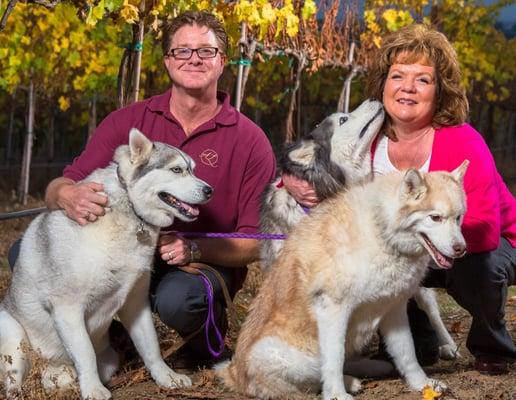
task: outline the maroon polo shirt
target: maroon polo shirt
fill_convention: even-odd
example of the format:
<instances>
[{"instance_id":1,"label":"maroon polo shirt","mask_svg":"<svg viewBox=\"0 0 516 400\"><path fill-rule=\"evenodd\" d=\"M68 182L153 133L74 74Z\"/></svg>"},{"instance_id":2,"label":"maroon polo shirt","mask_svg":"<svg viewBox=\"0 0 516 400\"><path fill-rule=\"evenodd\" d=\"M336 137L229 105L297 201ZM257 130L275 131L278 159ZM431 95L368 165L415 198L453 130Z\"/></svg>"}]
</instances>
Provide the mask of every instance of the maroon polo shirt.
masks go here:
<instances>
[{"instance_id":1,"label":"maroon polo shirt","mask_svg":"<svg viewBox=\"0 0 516 400\"><path fill-rule=\"evenodd\" d=\"M275 172L275 158L269 140L259 127L229 104L229 95L220 91L217 95L222 104L221 111L212 119L197 128L191 135L187 136L179 123L170 112L169 105L171 90L166 93L152 97L111 113L101 122L84 150L73 162L64 169L63 176L76 181L83 179L95 169L107 166L112 159L115 150L119 145L128 143L128 133L132 127L136 127L152 140L166 143L181 149L191 156L196 162L195 175L207 182L214 188L214 195L208 203L200 206L200 215L196 221L187 224L176 218L173 229L179 231L256 233L259 222L259 205L261 195L266 185L273 179Z\"/></svg>"}]
</instances>

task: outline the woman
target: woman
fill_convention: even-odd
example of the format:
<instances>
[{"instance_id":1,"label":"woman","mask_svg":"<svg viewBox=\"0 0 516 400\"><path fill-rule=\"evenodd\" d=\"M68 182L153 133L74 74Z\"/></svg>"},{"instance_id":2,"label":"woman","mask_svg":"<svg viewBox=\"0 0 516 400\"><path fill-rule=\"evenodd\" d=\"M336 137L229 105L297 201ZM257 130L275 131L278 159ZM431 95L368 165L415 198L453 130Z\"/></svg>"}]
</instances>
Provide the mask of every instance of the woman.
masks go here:
<instances>
[{"instance_id":1,"label":"woman","mask_svg":"<svg viewBox=\"0 0 516 400\"><path fill-rule=\"evenodd\" d=\"M465 122L468 112L468 102L462 85L459 65L455 51L444 35L423 25L416 24L401 29L385 37L368 75L367 90L372 97L382 98L387 116L384 128L373 149L373 170L376 175L416 167L422 171L445 170L451 171L465 159L471 161L464 180L468 209L462 228L468 247L468 255L456 261L452 270L431 270L423 285L433 287L445 287L450 295L472 315L472 323L466 345L476 359L475 368L484 374L502 374L508 372L507 363L516 361L516 348L505 326L504 311L508 286L516 284L516 202L497 172L493 158L480 134ZM436 350L437 342L431 340L433 334L425 315L413 304L409 304L409 316L417 350L419 341L427 355ZM285 185L300 203L312 206L317 203L316 195L306 184L288 176L283 179Z\"/></svg>"}]
</instances>

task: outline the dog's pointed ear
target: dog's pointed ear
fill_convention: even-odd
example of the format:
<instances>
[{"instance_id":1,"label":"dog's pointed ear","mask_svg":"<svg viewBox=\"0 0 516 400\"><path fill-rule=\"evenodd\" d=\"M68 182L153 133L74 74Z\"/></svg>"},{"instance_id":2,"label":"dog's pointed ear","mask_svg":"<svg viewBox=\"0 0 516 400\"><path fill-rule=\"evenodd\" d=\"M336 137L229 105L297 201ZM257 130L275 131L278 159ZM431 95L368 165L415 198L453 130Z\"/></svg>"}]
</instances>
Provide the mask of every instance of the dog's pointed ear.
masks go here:
<instances>
[{"instance_id":1,"label":"dog's pointed ear","mask_svg":"<svg viewBox=\"0 0 516 400\"><path fill-rule=\"evenodd\" d=\"M306 167L310 166L313 162L314 156L314 149L315 145L312 140L308 141L303 141L301 145L295 148L288 152L287 156L291 161Z\"/></svg>"},{"instance_id":2,"label":"dog's pointed ear","mask_svg":"<svg viewBox=\"0 0 516 400\"><path fill-rule=\"evenodd\" d=\"M416 169L410 169L406 171L403 179L401 187L401 194L403 197L415 200L419 200L425 196L427 192L427 187L424 179L420 172Z\"/></svg>"},{"instance_id":3,"label":"dog's pointed ear","mask_svg":"<svg viewBox=\"0 0 516 400\"><path fill-rule=\"evenodd\" d=\"M131 163L136 164L140 164L148 160L153 147L153 143L140 131L136 128L132 128L129 133L129 137L130 159Z\"/></svg>"},{"instance_id":4,"label":"dog's pointed ear","mask_svg":"<svg viewBox=\"0 0 516 400\"><path fill-rule=\"evenodd\" d=\"M467 159L462 162L460 166L455 169L451 172L452 177L460 184L462 185L465 174L469 164L469 159L468 161Z\"/></svg>"}]
</instances>

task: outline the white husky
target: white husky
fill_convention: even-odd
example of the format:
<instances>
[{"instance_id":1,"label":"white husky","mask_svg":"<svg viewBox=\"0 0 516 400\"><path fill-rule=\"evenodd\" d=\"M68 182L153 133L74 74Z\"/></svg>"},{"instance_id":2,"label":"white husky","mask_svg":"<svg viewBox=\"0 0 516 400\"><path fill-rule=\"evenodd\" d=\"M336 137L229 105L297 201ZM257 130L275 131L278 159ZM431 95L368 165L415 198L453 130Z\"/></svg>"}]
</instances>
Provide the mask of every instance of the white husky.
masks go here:
<instances>
[{"instance_id":1,"label":"white husky","mask_svg":"<svg viewBox=\"0 0 516 400\"><path fill-rule=\"evenodd\" d=\"M240 332L234 357L231 362L220 365L217 372L227 386L239 392L265 399L301 395L308 390L318 391L322 383L323 400L353 399L344 386L344 365L354 358L370 340L375 331L379 329L397 368L411 389L420 390L427 385L444 388L443 384L427 377L417 361L406 312L407 301L416 292L431 259L441 268L451 268L453 258L463 256L466 246L460 227L466 207L462 181L467 166L465 162L452 173L438 172L422 174L415 170L383 176L361 186L355 186L318 206L309 217L301 220L291 233L281 253L268 274ZM356 378L347 377L349 391L357 391L361 385Z\"/></svg>"},{"instance_id":2,"label":"white husky","mask_svg":"<svg viewBox=\"0 0 516 400\"><path fill-rule=\"evenodd\" d=\"M20 255L14 268L11 286L0 308L0 371L5 375L4 382L9 397L16 396L28 371L28 357L24 352L28 344L50 362L42 377L42 383L47 388L65 387L74 383L75 373L78 377L82 397L90 399L111 399L110 391L104 386L118 367L118 356L109 344L108 329L114 316L118 315L128 332L152 377L159 385L170 388L192 385L189 378L170 369L162 359L148 301L148 291L151 267L160 228L171 225L175 217L188 221L194 220L199 212L192 204L206 203L212 193L212 188L193 175L194 162L186 154L175 148L161 143L153 143L137 130L132 128L129 137L129 145L122 145L116 150L113 163L105 168L94 171L86 180L102 183L110 201L108 213L96 222L82 227L64 215L63 211L48 212L39 216L31 223L22 240Z\"/></svg>"}]
</instances>

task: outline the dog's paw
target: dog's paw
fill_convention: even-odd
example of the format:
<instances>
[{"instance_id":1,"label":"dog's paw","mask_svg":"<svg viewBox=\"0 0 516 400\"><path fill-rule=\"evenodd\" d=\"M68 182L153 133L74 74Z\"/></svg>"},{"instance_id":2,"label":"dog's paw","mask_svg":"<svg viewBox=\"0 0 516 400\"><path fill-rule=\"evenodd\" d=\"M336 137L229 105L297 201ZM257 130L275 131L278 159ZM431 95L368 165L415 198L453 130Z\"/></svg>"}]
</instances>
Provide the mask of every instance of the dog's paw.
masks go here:
<instances>
[{"instance_id":1,"label":"dog's paw","mask_svg":"<svg viewBox=\"0 0 516 400\"><path fill-rule=\"evenodd\" d=\"M461 357L460 352L459 354L458 347L454 344L447 344L439 346L439 355L441 359L449 360L453 360Z\"/></svg>"},{"instance_id":2,"label":"dog's paw","mask_svg":"<svg viewBox=\"0 0 516 400\"><path fill-rule=\"evenodd\" d=\"M446 384L438 380L433 379L429 379L424 382L424 384L417 388L412 388L424 393L426 390L431 389L436 392L443 393L445 393L448 389Z\"/></svg>"},{"instance_id":3,"label":"dog's paw","mask_svg":"<svg viewBox=\"0 0 516 400\"><path fill-rule=\"evenodd\" d=\"M345 387L348 392L355 394L357 393L361 390L362 386L360 380L354 377L345 374L344 379Z\"/></svg>"},{"instance_id":4,"label":"dog's paw","mask_svg":"<svg viewBox=\"0 0 516 400\"><path fill-rule=\"evenodd\" d=\"M87 389L82 391L82 395L83 399L88 400L108 400L112 398L111 393L107 388L102 385L96 387Z\"/></svg>"},{"instance_id":5,"label":"dog's paw","mask_svg":"<svg viewBox=\"0 0 516 400\"><path fill-rule=\"evenodd\" d=\"M77 375L74 367L70 365L49 365L43 370L41 378L41 382L43 386L46 391L62 390L74 388L76 384L76 379Z\"/></svg>"},{"instance_id":6,"label":"dog's paw","mask_svg":"<svg viewBox=\"0 0 516 400\"><path fill-rule=\"evenodd\" d=\"M164 387L171 388L188 387L192 385L191 379L187 376L183 374L179 374L175 372L169 368L164 368L152 374L153 378L158 385Z\"/></svg>"},{"instance_id":7,"label":"dog's paw","mask_svg":"<svg viewBox=\"0 0 516 400\"><path fill-rule=\"evenodd\" d=\"M435 379L429 379L428 385L434 389L435 391L443 393L448 389L447 385L443 382Z\"/></svg>"}]
</instances>

